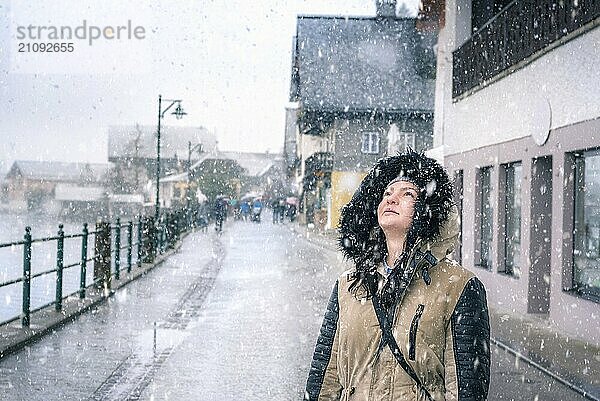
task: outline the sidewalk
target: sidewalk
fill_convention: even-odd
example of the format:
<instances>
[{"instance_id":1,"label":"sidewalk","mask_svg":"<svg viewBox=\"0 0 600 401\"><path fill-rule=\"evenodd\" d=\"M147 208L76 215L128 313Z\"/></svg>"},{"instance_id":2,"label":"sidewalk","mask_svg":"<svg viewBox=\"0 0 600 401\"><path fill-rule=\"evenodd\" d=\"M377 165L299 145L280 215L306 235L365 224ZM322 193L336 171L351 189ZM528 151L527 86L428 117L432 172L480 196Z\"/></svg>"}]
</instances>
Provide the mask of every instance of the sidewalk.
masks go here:
<instances>
[{"instance_id":1,"label":"sidewalk","mask_svg":"<svg viewBox=\"0 0 600 401\"><path fill-rule=\"evenodd\" d=\"M594 344L570 337L558 332L551 327L541 318L534 316L521 316L500 311L489 307L492 343L502 349L529 359L542 368L577 387L580 393L586 393L590 399L600 399L600 347ZM337 250L337 235L334 229L321 232L317 229L295 224L294 230L305 237L314 244Z\"/></svg>"},{"instance_id":2,"label":"sidewalk","mask_svg":"<svg viewBox=\"0 0 600 401\"><path fill-rule=\"evenodd\" d=\"M77 295L72 296L63 300L62 311L56 312L53 304L31 314L29 327L22 327L20 319L0 327L0 359L5 357L40 339L57 328L73 320L114 295L115 291L142 276L157 266L161 264L181 247L182 241L189 233L183 233L181 239L174 248L161 255L157 255L155 262L151 264L142 263L141 268L133 264L131 272L121 271L121 276L119 280L112 276L110 292L90 286L86 287L86 295L84 299L80 299Z\"/></svg>"}]
</instances>

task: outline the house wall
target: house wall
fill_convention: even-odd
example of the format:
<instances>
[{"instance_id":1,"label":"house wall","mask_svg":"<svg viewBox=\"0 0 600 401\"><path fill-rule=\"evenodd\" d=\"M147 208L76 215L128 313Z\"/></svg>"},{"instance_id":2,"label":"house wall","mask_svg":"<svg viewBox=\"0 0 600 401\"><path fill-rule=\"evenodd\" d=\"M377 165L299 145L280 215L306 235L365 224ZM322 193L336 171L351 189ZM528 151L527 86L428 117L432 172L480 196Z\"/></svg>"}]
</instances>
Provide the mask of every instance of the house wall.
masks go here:
<instances>
[{"instance_id":1,"label":"house wall","mask_svg":"<svg viewBox=\"0 0 600 401\"><path fill-rule=\"evenodd\" d=\"M337 119L336 120L332 129L334 131L335 145L333 171L353 171L355 172L368 171L373 164L380 158L384 156L387 148L387 137L386 133L389 128L389 124L379 121L370 120L366 119L345 120ZM362 141L362 134L365 132L378 132L380 136L379 149L379 153L375 154L362 153L361 149Z\"/></svg>"},{"instance_id":2,"label":"house wall","mask_svg":"<svg viewBox=\"0 0 600 401\"><path fill-rule=\"evenodd\" d=\"M445 156L529 136L540 131L562 127L579 122L600 117L600 103L597 99L597 94L600 89L600 36L600 27L596 27L534 60L522 68L463 98L452 100L452 51L458 36L458 44L465 40L455 32L456 26L471 25L465 13L457 15L454 2L447 2L448 17L446 26L440 35L438 74L436 86L436 120L435 127L436 147L443 142L445 149Z\"/></svg>"},{"instance_id":3,"label":"house wall","mask_svg":"<svg viewBox=\"0 0 600 401\"><path fill-rule=\"evenodd\" d=\"M349 202L360 183L365 176L366 172L333 171L331 178L332 185L331 208L329 213L330 219L330 228L337 228L341 212L341 208Z\"/></svg>"},{"instance_id":4,"label":"house wall","mask_svg":"<svg viewBox=\"0 0 600 401\"><path fill-rule=\"evenodd\" d=\"M366 174L381 157L387 156L388 146L387 134L392 124L385 122L363 118L365 119L343 120L339 119L335 121L333 128L335 141L334 165L331 180L331 202L328 212L329 228L336 228L339 220L341 208L349 201ZM401 132L416 132L416 150L422 150L430 148L432 144L432 119L418 117L405 119L395 123ZM366 154L361 152L362 140L362 132L375 131L380 133L379 154Z\"/></svg>"},{"instance_id":5,"label":"house wall","mask_svg":"<svg viewBox=\"0 0 600 401\"><path fill-rule=\"evenodd\" d=\"M585 149L600 147L600 119L583 122L551 131L548 142L542 146L536 145L531 138L521 138L464 152L446 157L446 166L451 174L459 170L463 171L464 196L463 201L461 252L463 265L477 274L487 287L489 304L497 309L527 315L530 304L538 294L530 285L531 263L536 256L533 230L539 217L533 209L533 205L543 186L535 182L533 161L539 158L550 156L552 160L552 181L546 189L552 192L551 209L551 229L547 239L551 244L549 277L545 278L550 284L548 321L562 332L600 344L600 332L589 327L600 327L600 304L583 298L567 288L572 278L572 242L573 220L572 167L569 163L569 153ZM502 260L499 256L499 250L503 246L501 216L500 165L520 160L523 169L521 203L521 254L523 266L520 277L516 278L500 273ZM470 212L478 208L476 174L480 166L493 166L492 180L495 189L493 193L493 216L492 265L488 270L477 266L477 213Z\"/></svg>"},{"instance_id":6,"label":"house wall","mask_svg":"<svg viewBox=\"0 0 600 401\"><path fill-rule=\"evenodd\" d=\"M46 204L54 198L54 192L57 182L51 181L31 180L19 176L7 179L7 188L8 192L7 196L8 202L8 210L15 212L28 211L28 199L35 193L42 197L42 205Z\"/></svg>"},{"instance_id":7,"label":"house wall","mask_svg":"<svg viewBox=\"0 0 600 401\"><path fill-rule=\"evenodd\" d=\"M305 168L304 161L313 154L319 152L325 152L331 149L331 144L328 136L299 135L298 143L299 143L298 149L299 155L302 161L299 171L298 182L300 188L302 188L302 184L301 180L305 173Z\"/></svg>"},{"instance_id":8,"label":"house wall","mask_svg":"<svg viewBox=\"0 0 600 401\"><path fill-rule=\"evenodd\" d=\"M540 315L558 331L600 344L600 332L589 328L600 326L600 305L571 291L566 284L572 280L573 183L570 174L570 152L600 147L600 102L597 97L600 81L600 28L596 28L559 46L519 69L484 87L452 100L452 51L468 37L470 30L470 1L460 0L456 3L446 1L446 25L439 35L434 134L434 146L444 146L444 163L452 175L459 170L463 171L462 264L476 273L486 285L490 305L500 311L531 316L531 307L541 295L547 297L548 312ZM519 278L500 273L503 257L502 214L500 210L503 190L500 164L521 161L523 170L521 200L521 255L524 265ZM477 169L484 166L493 166L492 182L495 189L492 195L493 212L492 265L488 270L477 266L478 200ZM542 278L549 286L549 294L544 295L535 284L541 273L532 269L540 239L548 242L549 275ZM540 195L550 190L550 233L542 238L534 231L539 220ZM534 160L551 156L551 171L544 171L550 180L547 186L539 182L540 173L534 170ZM549 138L543 146L537 145L531 135L549 133Z\"/></svg>"},{"instance_id":9,"label":"house wall","mask_svg":"<svg viewBox=\"0 0 600 401\"><path fill-rule=\"evenodd\" d=\"M364 118L350 120L336 119L333 127L335 142L334 167L334 171L368 171L378 159L387 155L388 145L387 134L392 124L384 121ZM433 124L432 120L427 116L410 117L394 122L400 132L416 133L416 143L415 150L419 151L431 148ZM362 140L362 134L369 131L380 132L379 154L366 154L361 152Z\"/></svg>"}]
</instances>

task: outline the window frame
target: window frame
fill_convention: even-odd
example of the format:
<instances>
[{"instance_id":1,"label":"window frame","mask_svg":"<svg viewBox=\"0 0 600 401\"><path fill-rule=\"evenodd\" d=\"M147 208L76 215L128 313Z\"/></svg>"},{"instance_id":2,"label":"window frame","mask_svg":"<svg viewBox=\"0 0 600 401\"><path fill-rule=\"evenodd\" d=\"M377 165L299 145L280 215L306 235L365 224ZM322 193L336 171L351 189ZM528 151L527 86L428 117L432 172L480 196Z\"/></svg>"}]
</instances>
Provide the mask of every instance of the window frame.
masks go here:
<instances>
[{"instance_id":1,"label":"window frame","mask_svg":"<svg viewBox=\"0 0 600 401\"><path fill-rule=\"evenodd\" d=\"M380 148L380 133L376 131L363 131L361 138L361 152L364 154L379 154Z\"/></svg>"},{"instance_id":2,"label":"window frame","mask_svg":"<svg viewBox=\"0 0 600 401\"><path fill-rule=\"evenodd\" d=\"M500 197L501 203L499 206L500 216L500 220L499 224L501 228L498 261L498 272L514 278L520 278L523 267L523 231L522 227L523 217L523 165L522 161L513 161L515 162L505 163L500 165L501 180L500 185L501 192ZM514 224L514 229L518 231L519 235L519 250L517 259L518 263L511 266L507 264L510 252L509 227L510 222ZM519 212L518 221L513 222L515 209L511 207L514 202L514 198L517 194L518 187L519 205ZM520 175L517 180L515 168L520 168Z\"/></svg>"},{"instance_id":3,"label":"window frame","mask_svg":"<svg viewBox=\"0 0 600 401\"><path fill-rule=\"evenodd\" d=\"M573 191L572 202L572 215L569 216L573 234L571 243L570 262L571 267L569 272L570 276L568 280L570 285L566 289L571 291L582 297L596 302L600 302L600 287L589 286L577 281L577 273L578 267L576 263L576 252L579 251L577 243L580 239L577 233L579 224L578 219L583 217L583 223L586 227L585 213L579 213L579 207L585 209L585 195L582 199L582 193L586 195L582 188L586 188L585 173L585 158L591 156L600 157L600 148L584 150L571 153L571 167L573 170L573 181L570 189ZM579 179L581 172L583 168L583 180ZM589 247L584 242L584 252ZM584 236L582 241L587 242L587 236ZM600 242L599 244L598 255L600 257Z\"/></svg>"},{"instance_id":4,"label":"window frame","mask_svg":"<svg viewBox=\"0 0 600 401\"><path fill-rule=\"evenodd\" d=\"M476 179L476 203L475 233L475 249L476 257L474 266L488 270L491 270L493 266L493 257L492 248L494 241L494 191L493 174L494 166L490 165L477 168ZM485 174L487 175L487 198L489 202L489 210L485 212L484 182ZM489 217L489 230L484 230L484 219ZM489 233L489 238L484 238L485 233Z\"/></svg>"}]
</instances>

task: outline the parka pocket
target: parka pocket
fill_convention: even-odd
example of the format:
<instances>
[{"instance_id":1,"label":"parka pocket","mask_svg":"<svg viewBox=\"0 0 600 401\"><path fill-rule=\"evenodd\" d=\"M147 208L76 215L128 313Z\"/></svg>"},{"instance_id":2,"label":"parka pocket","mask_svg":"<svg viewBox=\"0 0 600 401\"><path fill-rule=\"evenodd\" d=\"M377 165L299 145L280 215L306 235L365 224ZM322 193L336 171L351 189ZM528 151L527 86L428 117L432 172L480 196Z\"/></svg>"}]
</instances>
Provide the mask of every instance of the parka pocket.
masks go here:
<instances>
[{"instance_id":1,"label":"parka pocket","mask_svg":"<svg viewBox=\"0 0 600 401\"><path fill-rule=\"evenodd\" d=\"M419 304L416 311L415 316L414 316L410 327L409 338L409 360L414 361L416 356L416 338L419 321L421 317L425 307L423 304Z\"/></svg>"}]
</instances>

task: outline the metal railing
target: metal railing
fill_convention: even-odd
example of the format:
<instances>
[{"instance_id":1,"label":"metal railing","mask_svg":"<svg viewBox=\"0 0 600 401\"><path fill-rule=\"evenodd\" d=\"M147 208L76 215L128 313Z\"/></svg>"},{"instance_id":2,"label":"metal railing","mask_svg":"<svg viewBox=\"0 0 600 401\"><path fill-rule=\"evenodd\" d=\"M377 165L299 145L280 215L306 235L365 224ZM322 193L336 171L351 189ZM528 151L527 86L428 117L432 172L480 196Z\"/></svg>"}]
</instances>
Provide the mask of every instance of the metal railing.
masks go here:
<instances>
[{"instance_id":1,"label":"metal railing","mask_svg":"<svg viewBox=\"0 0 600 401\"><path fill-rule=\"evenodd\" d=\"M63 300L76 295L81 299L86 298L86 290L92 286L106 290L110 290L112 279L119 280L123 271L130 273L134 264L134 253L136 256L135 263L139 268L144 263L153 263L157 254L161 254L174 247L184 231L190 229L193 225L189 218L189 212L179 210L164 212L156 225L153 217L139 216L136 220L122 223L118 217L113 225L105 221L97 221L95 230L90 231L84 222L81 233L65 234L63 224L59 224L56 236L32 239L31 227L26 227L23 240L0 244L0 249L22 247L23 251L22 276L11 278L0 283L0 289L11 286L22 285L22 303L21 314L0 322L0 326L14 322L20 318L22 327L29 327L31 322L31 314L52 305L57 312L63 311ZM32 245L56 242L56 264L54 268L32 273ZM55 274L55 290L53 299L32 309L31 304L32 295L31 288L34 281ZM64 272L79 266L79 281L77 290L64 295ZM70 263L65 263L65 240L80 240L80 258ZM93 279L88 284L88 262L93 262ZM93 241L93 254L90 258L88 252L91 237ZM121 258L124 251L124 260Z\"/></svg>"},{"instance_id":2,"label":"metal railing","mask_svg":"<svg viewBox=\"0 0 600 401\"><path fill-rule=\"evenodd\" d=\"M493 78L502 72L535 54L548 46L588 24L600 16L600 2L596 0L515 0L497 15L485 24L462 45L453 52L453 83L452 96L455 98Z\"/></svg>"}]
</instances>

